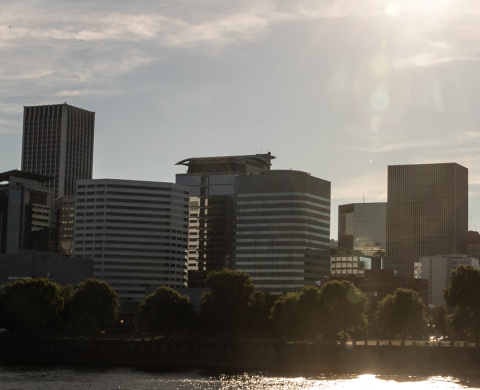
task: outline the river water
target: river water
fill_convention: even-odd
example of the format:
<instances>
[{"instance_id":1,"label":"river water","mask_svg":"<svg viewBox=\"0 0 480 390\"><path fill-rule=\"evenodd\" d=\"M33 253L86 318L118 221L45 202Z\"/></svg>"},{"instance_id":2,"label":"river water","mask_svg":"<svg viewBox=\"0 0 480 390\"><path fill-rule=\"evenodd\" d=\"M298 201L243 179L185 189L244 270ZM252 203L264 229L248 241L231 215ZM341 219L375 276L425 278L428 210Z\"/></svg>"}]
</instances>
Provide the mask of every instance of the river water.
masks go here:
<instances>
[{"instance_id":1,"label":"river water","mask_svg":"<svg viewBox=\"0 0 480 390\"><path fill-rule=\"evenodd\" d=\"M302 389L343 390L426 390L461 389L465 388L480 389L480 378L433 377L354 375L326 375L322 374L306 376L292 376L266 372L226 374L192 370L184 371L162 371L145 369L123 368L93 368L62 366L0 366L0 390L30 390L35 389L58 390L90 390L94 389L111 390L119 389L134 390L168 390L219 389L223 390L258 389L262 390L273 389L298 390Z\"/></svg>"}]
</instances>

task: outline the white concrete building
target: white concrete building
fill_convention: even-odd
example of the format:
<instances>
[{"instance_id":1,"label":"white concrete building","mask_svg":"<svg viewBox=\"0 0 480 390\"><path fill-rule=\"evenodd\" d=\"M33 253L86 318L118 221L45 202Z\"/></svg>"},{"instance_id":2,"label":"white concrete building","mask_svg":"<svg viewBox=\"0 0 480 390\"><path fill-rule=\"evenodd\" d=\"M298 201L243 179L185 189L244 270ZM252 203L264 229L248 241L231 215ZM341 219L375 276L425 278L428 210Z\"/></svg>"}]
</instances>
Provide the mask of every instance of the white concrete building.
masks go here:
<instances>
[{"instance_id":1,"label":"white concrete building","mask_svg":"<svg viewBox=\"0 0 480 390\"><path fill-rule=\"evenodd\" d=\"M109 283L122 300L144 299L146 288L164 285L174 288L187 287L187 256L188 234L189 190L186 186L170 183L108 179L78 180L76 186L74 236L74 257L94 258L94 277Z\"/></svg>"},{"instance_id":2,"label":"white concrete building","mask_svg":"<svg viewBox=\"0 0 480 390\"><path fill-rule=\"evenodd\" d=\"M442 304L447 305L443 299L443 290L450 284L450 272L455 269L460 265L470 265L477 269L480 269L479 260L460 254L453 254L449 255L426 256L418 259L414 266L414 274L415 278L428 279L430 284L429 293L429 306L436 306Z\"/></svg>"}]
</instances>

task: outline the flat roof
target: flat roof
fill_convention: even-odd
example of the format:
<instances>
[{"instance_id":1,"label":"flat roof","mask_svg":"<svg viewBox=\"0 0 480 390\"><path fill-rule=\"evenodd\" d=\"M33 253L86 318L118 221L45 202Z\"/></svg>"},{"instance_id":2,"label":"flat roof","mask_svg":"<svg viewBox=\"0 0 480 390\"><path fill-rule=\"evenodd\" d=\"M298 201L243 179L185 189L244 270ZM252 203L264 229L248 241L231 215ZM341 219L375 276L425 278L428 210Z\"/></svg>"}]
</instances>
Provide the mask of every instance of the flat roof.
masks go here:
<instances>
[{"instance_id":1,"label":"flat roof","mask_svg":"<svg viewBox=\"0 0 480 390\"><path fill-rule=\"evenodd\" d=\"M53 177L32 173L15 169L15 170L8 171L6 172L0 173L0 182L2 182L9 181L11 176L39 182L45 182L53 179Z\"/></svg>"},{"instance_id":2,"label":"flat roof","mask_svg":"<svg viewBox=\"0 0 480 390\"><path fill-rule=\"evenodd\" d=\"M204 157L197 157L184 159L174 165L185 165L185 166L201 164L207 164L236 163L241 163L240 160L247 159L259 160L267 165L271 165L271 160L276 158L269 153L267 154L246 155L230 156Z\"/></svg>"}]
</instances>

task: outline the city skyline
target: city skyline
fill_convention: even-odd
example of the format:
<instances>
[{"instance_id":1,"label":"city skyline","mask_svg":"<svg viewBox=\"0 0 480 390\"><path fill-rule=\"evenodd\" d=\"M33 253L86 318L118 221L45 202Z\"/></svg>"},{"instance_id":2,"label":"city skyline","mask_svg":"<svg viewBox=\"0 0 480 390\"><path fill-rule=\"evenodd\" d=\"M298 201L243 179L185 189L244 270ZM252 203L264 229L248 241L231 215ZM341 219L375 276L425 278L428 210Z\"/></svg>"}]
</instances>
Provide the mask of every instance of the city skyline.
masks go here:
<instances>
[{"instance_id":1,"label":"city skyline","mask_svg":"<svg viewBox=\"0 0 480 390\"><path fill-rule=\"evenodd\" d=\"M0 46L5 56L4 71L0 76L3 88L0 103L0 164L5 171L21 167L21 139L23 106L67 103L96 113L94 178L114 178L173 182L178 169L174 164L183 158L222 155L256 154L271 150L277 157L274 169L293 169L307 171L332 183L332 237L336 238L337 205L362 202L385 202L387 197L387 165L456 162L470 169L469 206L472 230L480 229L480 178L478 149L480 117L475 105L479 97L476 32L473 28L480 6L467 1L374 2L296 2L289 4L250 1L185 3L144 2L140 8L124 2L113 4L73 1L67 6L45 0L34 3L20 0L3 8L0 27L4 41Z\"/></svg>"}]
</instances>

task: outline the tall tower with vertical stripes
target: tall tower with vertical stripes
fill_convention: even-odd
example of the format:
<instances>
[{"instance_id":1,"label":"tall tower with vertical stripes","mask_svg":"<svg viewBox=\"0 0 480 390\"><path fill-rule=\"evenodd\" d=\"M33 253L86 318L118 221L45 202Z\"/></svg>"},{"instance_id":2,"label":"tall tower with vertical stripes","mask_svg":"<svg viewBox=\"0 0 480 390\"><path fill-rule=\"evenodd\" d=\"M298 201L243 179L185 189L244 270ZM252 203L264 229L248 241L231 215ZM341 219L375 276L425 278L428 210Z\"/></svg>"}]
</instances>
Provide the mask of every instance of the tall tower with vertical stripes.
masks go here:
<instances>
[{"instance_id":1,"label":"tall tower with vertical stripes","mask_svg":"<svg viewBox=\"0 0 480 390\"><path fill-rule=\"evenodd\" d=\"M52 189L55 199L64 195L74 195L76 180L92 179L95 113L65 104L24 107L23 141L22 150L22 171L49 176L54 179L43 184Z\"/></svg>"}]
</instances>

